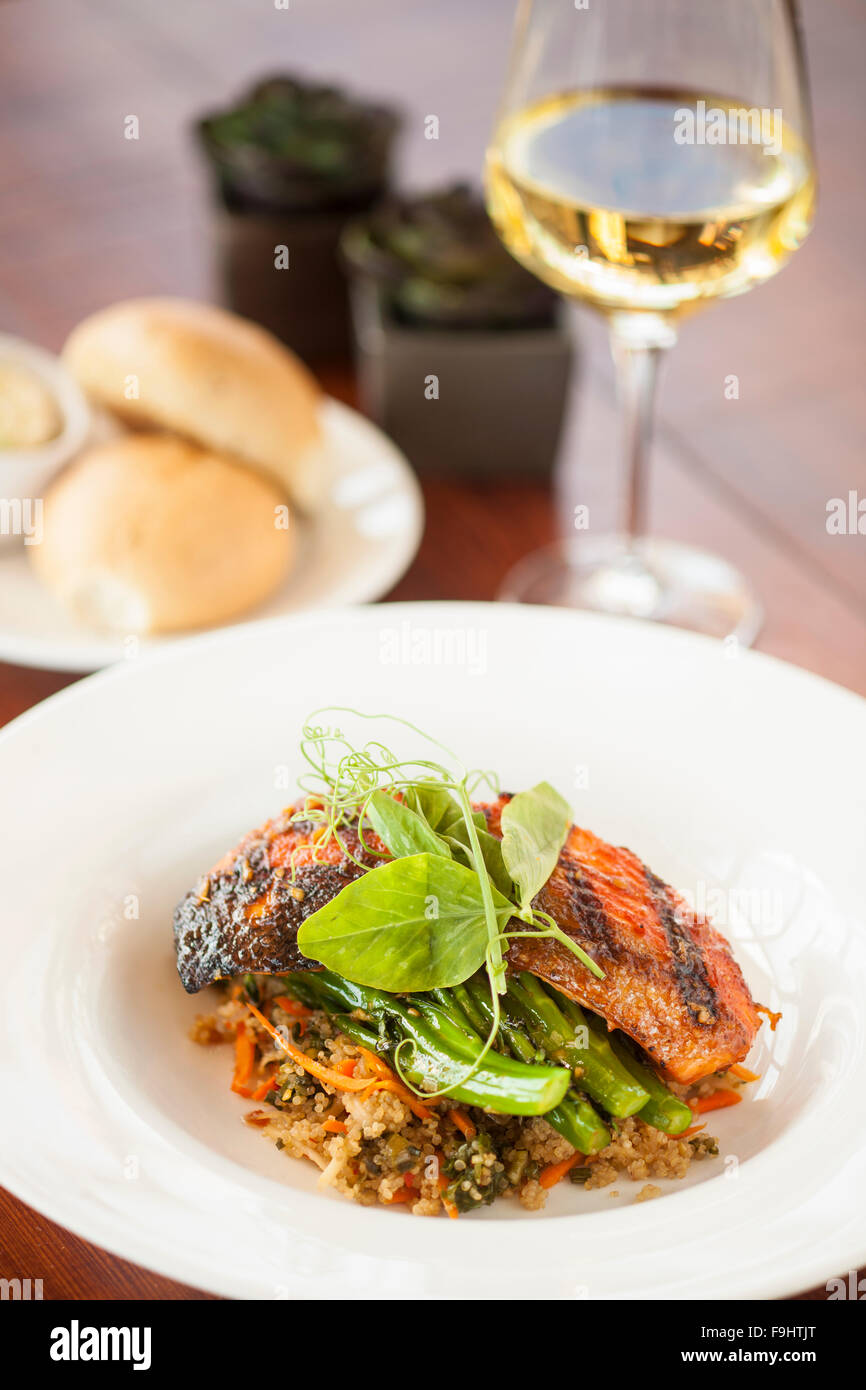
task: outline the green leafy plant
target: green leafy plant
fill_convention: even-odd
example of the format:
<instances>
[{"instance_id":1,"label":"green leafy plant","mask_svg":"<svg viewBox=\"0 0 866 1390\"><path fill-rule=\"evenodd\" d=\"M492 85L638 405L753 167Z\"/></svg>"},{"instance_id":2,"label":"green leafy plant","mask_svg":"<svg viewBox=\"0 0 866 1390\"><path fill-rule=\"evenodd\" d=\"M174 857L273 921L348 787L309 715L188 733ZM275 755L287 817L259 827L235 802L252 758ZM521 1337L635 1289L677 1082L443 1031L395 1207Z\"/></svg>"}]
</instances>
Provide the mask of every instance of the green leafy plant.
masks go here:
<instances>
[{"instance_id":1,"label":"green leafy plant","mask_svg":"<svg viewBox=\"0 0 866 1390\"><path fill-rule=\"evenodd\" d=\"M395 111L358 100L335 88L303 82L291 76L276 76L256 84L234 107L207 117L198 124L198 137L219 176L225 197L283 209L328 209L348 206L354 211L385 187L390 150L400 122Z\"/></svg>"},{"instance_id":2,"label":"green leafy plant","mask_svg":"<svg viewBox=\"0 0 866 1390\"><path fill-rule=\"evenodd\" d=\"M488 329L548 325L552 320L557 300L556 294L527 272L505 250L495 233L480 196L463 184L420 196L393 197L346 227L342 242L343 254L353 270L376 281L385 296L392 313L405 323L429 326Z\"/></svg>"}]
</instances>

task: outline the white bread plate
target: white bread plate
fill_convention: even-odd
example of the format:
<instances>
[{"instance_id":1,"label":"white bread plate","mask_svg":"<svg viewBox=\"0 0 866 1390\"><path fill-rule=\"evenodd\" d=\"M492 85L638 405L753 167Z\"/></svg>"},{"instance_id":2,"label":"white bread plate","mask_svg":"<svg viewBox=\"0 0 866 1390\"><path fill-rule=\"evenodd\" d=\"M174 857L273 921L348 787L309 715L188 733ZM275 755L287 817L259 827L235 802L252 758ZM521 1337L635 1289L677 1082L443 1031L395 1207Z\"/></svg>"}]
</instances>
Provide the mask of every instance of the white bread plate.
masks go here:
<instances>
[{"instance_id":1,"label":"white bread plate","mask_svg":"<svg viewBox=\"0 0 866 1390\"><path fill-rule=\"evenodd\" d=\"M297 545L293 568L279 589L262 605L250 610L244 619L255 620L316 608L368 602L385 595L403 574L415 555L423 529L423 504L417 479L404 456L376 426L342 403L325 396L320 407L321 427L329 461L328 494L314 515L297 517ZM39 581L24 546L0 551L0 660L49 669L88 672L174 644L183 637L172 635L136 639L98 632L74 619Z\"/></svg>"}]
</instances>

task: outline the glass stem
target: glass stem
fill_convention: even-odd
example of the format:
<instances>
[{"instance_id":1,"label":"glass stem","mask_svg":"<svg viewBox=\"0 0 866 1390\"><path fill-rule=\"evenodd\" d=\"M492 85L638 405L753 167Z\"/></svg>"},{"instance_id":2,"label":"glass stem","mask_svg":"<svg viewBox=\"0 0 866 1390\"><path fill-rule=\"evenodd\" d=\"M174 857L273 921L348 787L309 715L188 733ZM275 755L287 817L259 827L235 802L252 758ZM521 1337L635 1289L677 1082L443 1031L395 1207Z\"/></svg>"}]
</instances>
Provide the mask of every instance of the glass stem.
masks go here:
<instances>
[{"instance_id":1,"label":"glass stem","mask_svg":"<svg viewBox=\"0 0 866 1390\"><path fill-rule=\"evenodd\" d=\"M648 462L651 443L657 378L661 353L675 341L675 334L667 323L638 324L637 331L633 320L626 316L620 321L615 316L611 322L611 349L616 371L617 391L623 430L624 472L626 483L626 533L631 541L644 535L647 518ZM651 325L653 332L645 331Z\"/></svg>"}]
</instances>

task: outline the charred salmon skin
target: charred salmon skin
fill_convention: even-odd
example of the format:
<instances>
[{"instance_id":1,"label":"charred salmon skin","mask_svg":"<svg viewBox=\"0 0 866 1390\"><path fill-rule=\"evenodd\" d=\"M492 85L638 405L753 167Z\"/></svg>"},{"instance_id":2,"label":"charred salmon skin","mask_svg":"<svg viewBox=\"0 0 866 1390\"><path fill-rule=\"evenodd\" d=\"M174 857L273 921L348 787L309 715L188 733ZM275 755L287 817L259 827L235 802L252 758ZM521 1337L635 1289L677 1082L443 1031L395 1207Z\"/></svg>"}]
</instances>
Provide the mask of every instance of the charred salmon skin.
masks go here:
<instances>
[{"instance_id":1,"label":"charred salmon skin","mask_svg":"<svg viewBox=\"0 0 866 1390\"><path fill-rule=\"evenodd\" d=\"M216 980L248 972L276 973L316 968L297 948L297 932L300 924L364 872L332 839L327 845L317 843L318 825L310 820L292 820L303 807L302 801L245 836L176 907L174 918L174 936L179 974L185 989L192 994ZM341 831L342 842L361 863L374 867L381 859L368 853L360 843L356 831L350 827ZM375 837L366 832L365 839L376 845ZM296 873L292 883L292 856Z\"/></svg>"},{"instance_id":2,"label":"charred salmon skin","mask_svg":"<svg viewBox=\"0 0 866 1390\"><path fill-rule=\"evenodd\" d=\"M508 967L537 975L605 1019L609 1028L621 1030L637 1043L667 1078L685 1085L746 1058L761 1018L727 943L708 921L692 913L681 896L652 873L630 850L611 846L590 832L573 825L553 873L535 902L602 967L605 979L597 980L565 946L552 939L517 938L508 952ZM365 871L337 843L317 844L318 826L308 819L293 820L300 803L244 837L177 906L173 923L179 974L186 991L195 992L218 979L248 972L277 973L316 967L297 950L299 924ZM359 842L356 829L347 826L340 833L351 855L372 870L382 860ZM499 834L504 796L494 803L481 806L492 834ZM368 831L364 836L371 848L382 848Z\"/></svg>"}]
</instances>

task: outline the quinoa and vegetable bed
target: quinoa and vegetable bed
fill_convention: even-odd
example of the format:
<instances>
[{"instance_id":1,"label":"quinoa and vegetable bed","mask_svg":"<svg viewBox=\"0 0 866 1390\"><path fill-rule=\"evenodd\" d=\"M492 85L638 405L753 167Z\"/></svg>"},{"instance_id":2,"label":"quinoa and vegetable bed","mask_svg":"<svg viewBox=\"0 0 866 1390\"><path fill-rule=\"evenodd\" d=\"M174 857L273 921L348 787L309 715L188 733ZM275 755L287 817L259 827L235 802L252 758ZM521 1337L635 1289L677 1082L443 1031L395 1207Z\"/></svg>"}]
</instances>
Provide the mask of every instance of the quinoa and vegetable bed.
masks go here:
<instances>
[{"instance_id":1,"label":"quinoa and vegetable bed","mask_svg":"<svg viewBox=\"0 0 866 1390\"><path fill-rule=\"evenodd\" d=\"M635 1196L638 1202L660 1194L652 1179L683 1178L693 1160L717 1157L719 1147L700 1118L705 1112L739 1102L741 1085L754 1077L742 1067L734 1077L719 1073L669 1099L679 1133L664 1133L635 1114L619 1120L605 1116L610 1137L602 1132L592 1136L605 1147L583 1154L561 1130L569 1124L568 1105L558 1133L548 1117L508 1115L444 1100L425 1102L399 1081L388 1058L387 1035L370 1031L370 1019L356 1009L350 1023L354 1041L316 1001L315 978L248 975L243 980L222 984L225 1000L213 1015L198 1018L191 1037L200 1044L233 1043L236 1054L232 1090L258 1103L244 1118L290 1157L309 1159L321 1170L319 1184L363 1204L405 1205L414 1215L459 1215L503 1197L516 1197L528 1211L543 1208L549 1190L563 1180L591 1189L608 1186L622 1176L643 1184ZM544 1060L524 1032L528 1052ZM513 1024L505 1024L512 1036L522 1036ZM288 1053L271 1031L291 1047ZM571 1110L580 1114L576 1094Z\"/></svg>"},{"instance_id":2,"label":"quinoa and vegetable bed","mask_svg":"<svg viewBox=\"0 0 866 1390\"><path fill-rule=\"evenodd\" d=\"M494 777L425 757L399 761L378 737L358 745L339 726L309 723L300 747L315 776L299 801L246 837L178 904L174 927L180 977L189 993L216 984L223 1001L192 1029L196 1043L234 1045L233 1091L254 1103L244 1119L291 1157L308 1159L320 1169L320 1185L366 1205L396 1205L419 1215L460 1215L507 1196L536 1211L563 1179L591 1190L626 1176L640 1185L636 1201L660 1195L654 1180L684 1177L692 1161L718 1157L703 1115L740 1102L742 1085L758 1079L743 1063L766 1010L754 1003L725 939L628 850L615 848L572 823L570 808L546 782L513 796L500 793ZM395 720L406 731L448 753L412 726ZM495 798L474 799L483 780Z\"/></svg>"}]
</instances>

